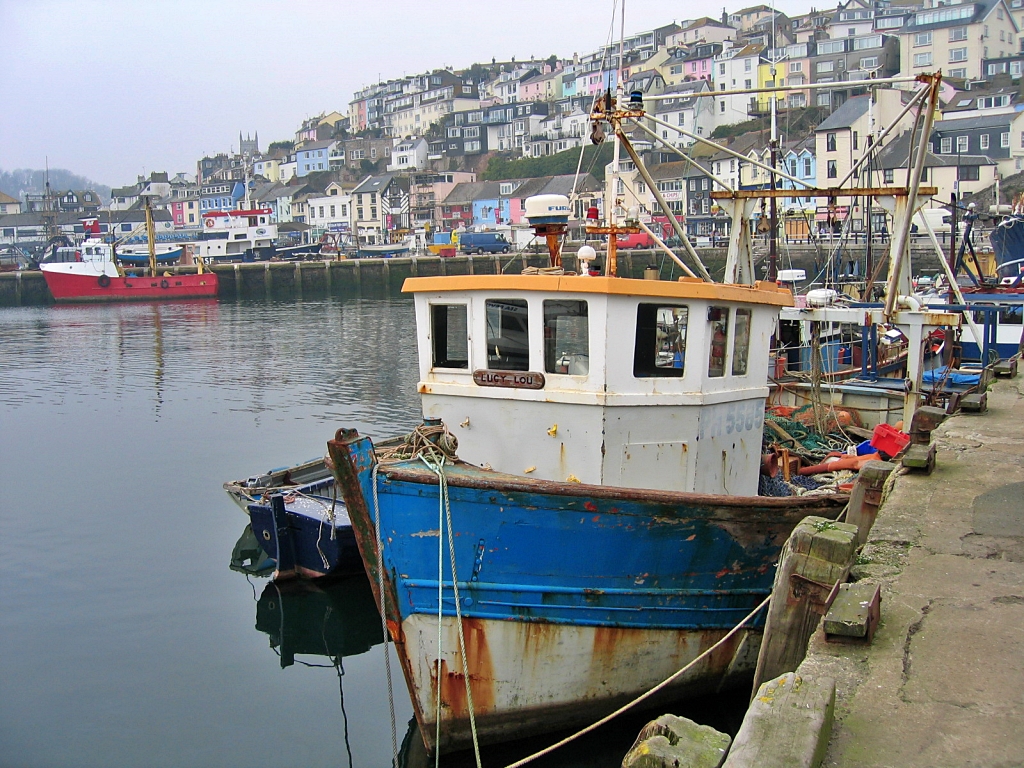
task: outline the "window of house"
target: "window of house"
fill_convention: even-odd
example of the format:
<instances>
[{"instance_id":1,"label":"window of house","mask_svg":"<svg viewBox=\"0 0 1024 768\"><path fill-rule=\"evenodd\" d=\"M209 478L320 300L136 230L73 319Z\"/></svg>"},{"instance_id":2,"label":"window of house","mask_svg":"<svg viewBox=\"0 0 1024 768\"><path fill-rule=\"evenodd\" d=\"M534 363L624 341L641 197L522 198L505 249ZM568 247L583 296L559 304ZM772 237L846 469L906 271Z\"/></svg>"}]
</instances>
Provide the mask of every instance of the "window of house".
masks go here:
<instances>
[{"instance_id":1,"label":"window of house","mask_svg":"<svg viewBox=\"0 0 1024 768\"><path fill-rule=\"evenodd\" d=\"M789 62L789 72L793 73L802 71L802 62Z\"/></svg>"},{"instance_id":2,"label":"window of house","mask_svg":"<svg viewBox=\"0 0 1024 768\"><path fill-rule=\"evenodd\" d=\"M582 376L589 374L589 338L588 305L587 301L565 301L547 300L543 302L544 320L544 355L546 372Z\"/></svg>"},{"instance_id":3,"label":"window of house","mask_svg":"<svg viewBox=\"0 0 1024 768\"><path fill-rule=\"evenodd\" d=\"M812 173L812 164L810 158L805 158L803 162L803 175L806 177L810 177Z\"/></svg>"},{"instance_id":4,"label":"window of house","mask_svg":"<svg viewBox=\"0 0 1024 768\"><path fill-rule=\"evenodd\" d=\"M980 181L980 170L979 166L960 166L958 169L958 180L965 181Z\"/></svg>"},{"instance_id":5,"label":"window of house","mask_svg":"<svg viewBox=\"0 0 1024 768\"><path fill-rule=\"evenodd\" d=\"M980 137L980 147L983 151L989 149L990 142L990 138L988 134L982 134Z\"/></svg>"},{"instance_id":6,"label":"window of house","mask_svg":"<svg viewBox=\"0 0 1024 768\"><path fill-rule=\"evenodd\" d=\"M956 48L950 49L949 56L949 62L959 62L966 61L968 57L968 51L967 47Z\"/></svg>"},{"instance_id":7,"label":"window of house","mask_svg":"<svg viewBox=\"0 0 1024 768\"><path fill-rule=\"evenodd\" d=\"M966 79L967 75L967 71L966 68L952 68L948 70L949 74L949 77L954 78Z\"/></svg>"},{"instance_id":8,"label":"window of house","mask_svg":"<svg viewBox=\"0 0 1024 768\"><path fill-rule=\"evenodd\" d=\"M688 320L688 308L684 306L670 306L642 303L638 305L633 368L633 375L638 378L653 377L681 377L684 373Z\"/></svg>"},{"instance_id":9,"label":"window of house","mask_svg":"<svg viewBox=\"0 0 1024 768\"><path fill-rule=\"evenodd\" d=\"M1010 145L1010 136L1009 132L1002 132L1000 135L1000 148L1008 148Z\"/></svg>"},{"instance_id":10,"label":"window of house","mask_svg":"<svg viewBox=\"0 0 1024 768\"><path fill-rule=\"evenodd\" d=\"M831 60L826 61L820 61L816 63L815 69L817 73L829 73L834 71L835 67L835 62Z\"/></svg>"},{"instance_id":11,"label":"window of house","mask_svg":"<svg viewBox=\"0 0 1024 768\"><path fill-rule=\"evenodd\" d=\"M930 52L926 53L915 54L913 60L913 65L916 67L924 67L932 65L932 54Z\"/></svg>"},{"instance_id":12,"label":"window of house","mask_svg":"<svg viewBox=\"0 0 1024 768\"><path fill-rule=\"evenodd\" d=\"M431 333L432 367L441 368L468 369L469 365L468 348L468 312L466 304L439 304L430 306L431 320Z\"/></svg>"},{"instance_id":13,"label":"window of house","mask_svg":"<svg viewBox=\"0 0 1024 768\"><path fill-rule=\"evenodd\" d=\"M956 151L959 153L967 153L969 146L969 136L956 136Z\"/></svg>"},{"instance_id":14,"label":"window of house","mask_svg":"<svg viewBox=\"0 0 1024 768\"><path fill-rule=\"evenodd\" d=\"M748 58L744 60L744 71L747 72L751 71L752 63L752 59Z\"/></svg>"},{"instance_id":15,"label":"window of house","mask_svg":"<svg viewBox=\"0 0 1024 768\"><path fill-rule=\"evenodd\" d=\"M940 144L942 154L948 154L952 152L952 137L942 137Z\"/></svg>"},{"instance_id":16,"label":"window of house","mask_svg":"<svg viewBox=\"0 0 1024 768\"><path fill-rule=\"evenodd\" d=\"M858 132L853 130L852 135L852 149L857 151L858 147Z\"/></svg>"},{"instance_id":17,"label":"window of house","mask_svg":"<svg viewBox=\"0 0 1024 768\"><path fill-rule=\"evenodd\" d=\"M861 59L859 65L861 69L868 69L878 67L879 63L879 59L876 55L871 57L866 57Z\"/></svg>"},{"instance_id":18,"label":"window of house","mask_svg":"<svg viewBox=\"0 0 1024 768\"><path fill-rule=\"evenodd\" d=\"M884 169L883 174L883 182L889 184L894 183L894 169Z\"/></svg>"},{"instance_id":19,"label":"window of house","mask_svg":"<svg viewBox=\"0 0 1024 768\"><path fill-rule=\"evenodd\" d=\"M710 379L725 376L726 355L729 331L729 309L725 307L709 306L708 311L709 333L710 338L708 372Z\"/></svg>"},{"instance_id":20,"label":"window of house","mask_svg":"<svg viewBox=\"0 0 1024 768\"><path fill-rule=\"evenodd\" d=\"M832 152L836 151L837 145L836 133L832 132L826 134L826 151Z\"/></svg>"},{"instance_id":21,"label":"window of house","mask_svg":"<svg viewBox=\"0 0 1024 768\"><path fill-rule=\"evenodd\" d=\"M752 310L748 309L736 309L735 333L731 374L735 376L742 376L747 374L748 357L750 342Z\"/></svg>"},{"instance_id":22,"label":"window of house","mask_svg":"<svg viewBox=\"0 0 1024 768\"><path fill-rule=\"evenodd\" d=\"M949 42L965 41L968 38L967 27L954 27L949 30Z\"/></svg>"},{"instance_id":23,"label":"window of house","mask_svg":"<svg viewBox=\"0 0 1024 768\"><path fill-rule=\"evenodd\" d=\"M526 300L512 299L490 299L485 302L486 319L487 364L489 369L498 370L529 370L528 307Z\"/></svg>"},{"instance_id":24,"label":"window of house","mask_svg":"<svg viewBox=\"0 0 1024 768\"><path fill-rule=\"evenodd\" d=\"M720 113L725 113L726 109L726 103L724 100L720 101ZM724 85L723 88L724 90Z\"/></svg>"},{"instance_id":25,"label":"window of house","mask_svg":"<svg viewBox=\"0 0 1024 768\"><path fill-rule=\"evenodd\" d=\"M837 164L835 160L828 160L827 163L827 178L837 178Z\"/></svg>"}]
</instances>

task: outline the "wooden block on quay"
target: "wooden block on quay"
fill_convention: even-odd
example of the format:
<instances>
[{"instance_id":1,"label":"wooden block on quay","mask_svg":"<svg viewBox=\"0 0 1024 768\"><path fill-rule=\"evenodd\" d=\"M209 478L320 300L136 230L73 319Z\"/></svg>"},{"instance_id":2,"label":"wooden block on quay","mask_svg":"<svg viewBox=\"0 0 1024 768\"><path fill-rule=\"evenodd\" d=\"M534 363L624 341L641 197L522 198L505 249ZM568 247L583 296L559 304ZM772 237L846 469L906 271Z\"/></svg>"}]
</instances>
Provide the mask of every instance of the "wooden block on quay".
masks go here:
<instances>
[{"instance_id":1,"label":"wooden block on quay","mask_svg":"<svg viewBox=\"0 0 1024 768\"><path fill-rule=\"evenodd\" d=\"M1017 374L1017 360L1015 359L1003 360L998 361L994 366L993 369L994 374L998 377L1005 377L1014 378Z\"/></svg>"},{"instance_id":2,"label":"wooden block on quay","mask_svg":"<svg viewBox=\"0 0 1024 768\"><path fill-rule=\"evenodd\" d=\"M835 704L835 681L829 678L810 678L792 673L787 673L765 683L760 687L745 716L723 768L817 768L825 756L832 728Z\"/></svg>"},{"instance_id":3,"label":"wooden block on quay","mask_svg":"<svg viewBox=\"0 0 1024 768\"><path fill-rule=\"evenodd\" d=\"M687 718L666 714L647 724L641 731L635 743L623 759L621 768L673 768L677 766L687 766L693 768L717 768L721 766L732 741L729 735L718 731L709 726L699 724Z\"/></svg>"},{"instance_id":4,"label":"wooden block on quay","mask_svg":"<svg viewBox=\"0 0 1024 768\"><path fill-rule=\"evenodd\" d=\"M823 628L827 642L870 642L880 619L880 585L865 582L841 584L835 597L823 621Z\"/></svg>"},{"instance_id":5,"label":"wooden block on quay","mask_svg":"<svg viewBox=\"0 0 1024 768\"><path fill-rule=\"evenodd\" d=\"M932 444L930 445L913 445L909 446L902 459L902 466L917 471L922 471L927 474L931 474L935 466L936 446Z\"/></svg>"},{"instance_id":6,"label":"wooden block on quay","mask_svg":"<svg viewBox=\"0 0 1024 768\"><path fill-rule=\"evenodd\" d=\"M960 401L960 409L967 412L981 413L987 410L987 392L979 392L963 396Z\"/></svg>"}]
</instances>

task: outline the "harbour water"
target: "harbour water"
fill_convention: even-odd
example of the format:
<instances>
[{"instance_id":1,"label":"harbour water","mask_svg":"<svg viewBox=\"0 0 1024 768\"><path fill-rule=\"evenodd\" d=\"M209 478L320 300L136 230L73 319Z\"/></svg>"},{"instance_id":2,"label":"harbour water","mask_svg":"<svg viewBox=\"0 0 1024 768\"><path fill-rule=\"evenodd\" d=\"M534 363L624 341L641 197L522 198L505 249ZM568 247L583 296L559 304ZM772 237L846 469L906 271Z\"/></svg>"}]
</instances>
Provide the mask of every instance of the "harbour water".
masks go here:
<instances>
[{"instance_id":1,"label":"harbour water","mask_svg":"<svg viewBox=\"0 0 1024 768\"><path fill-rule=\"evenodd\" d=\"M378 619L367 605L367 585L356 580L324 590L278 593L267 579L228 567L247 520L221 489L222 482L320 455L337 426L352 426L376 438L405 432L419 421L412 303L403 297L275 303L194 302L0 309L0 463L5 481L0 507L0 759L3 766L221 766L286 765L388 766L392 752L390 708ZM616 766L647 716L634 716L534 765ZM736 699L699 702L677 712L733 732L738 724ZM397 740L416 744L416 733L407 733L412 712L397 661L392 659ZM485 751L485 765L502 766L553 741L548 739ZM445 765L472 764L470 754L441 761ZM410 767L422 761L414 749L403 762Z\"/></svg>"}]
</instances>

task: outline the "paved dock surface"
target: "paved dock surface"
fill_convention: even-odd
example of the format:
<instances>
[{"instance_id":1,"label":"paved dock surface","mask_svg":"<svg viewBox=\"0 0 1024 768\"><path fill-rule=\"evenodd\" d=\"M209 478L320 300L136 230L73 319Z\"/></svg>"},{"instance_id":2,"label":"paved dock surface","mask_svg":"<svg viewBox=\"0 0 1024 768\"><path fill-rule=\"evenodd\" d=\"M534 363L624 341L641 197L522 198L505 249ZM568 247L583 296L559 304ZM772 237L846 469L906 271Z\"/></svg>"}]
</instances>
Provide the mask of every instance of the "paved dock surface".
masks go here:
<instances>
[{"instance_id":1,"label":"paved dock surface","mask_svg":"<svg viewBox=\"0 0 1024 768\"><path fill-rule=\"evenodd\" d=\"M882 583L882 620L871 647L825 643L820 629L799 672L832 676L837 680L836 720L824 765L833 768L984 766L988 768L1024 767L1024 377L997 381L989 394L989 412L952 417L933 434L938 446L938 465L933 475L901 475L883 505L854 575Z\"/></svg>"}]
</instances>

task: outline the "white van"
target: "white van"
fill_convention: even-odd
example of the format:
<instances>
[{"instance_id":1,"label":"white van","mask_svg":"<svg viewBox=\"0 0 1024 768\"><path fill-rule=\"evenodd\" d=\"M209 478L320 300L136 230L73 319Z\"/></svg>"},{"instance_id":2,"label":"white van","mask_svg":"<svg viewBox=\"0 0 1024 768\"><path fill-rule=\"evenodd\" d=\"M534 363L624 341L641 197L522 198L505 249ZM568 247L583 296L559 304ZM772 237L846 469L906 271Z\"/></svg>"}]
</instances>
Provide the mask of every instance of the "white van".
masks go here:
<instances>
[{"instance_id":1,"label":"white van","mask_svg":"<svg viewBox=\"0 0 1024 768\"><path fill-rule=\"evenodd\" d=\"M920 210L913 215L911 223L911 233L923 236L927 236L927 231L925 228L924 221L925 219L936 234L951 233L951 214L946 208L927 208Z\"/></svg>"}]
</instances>

